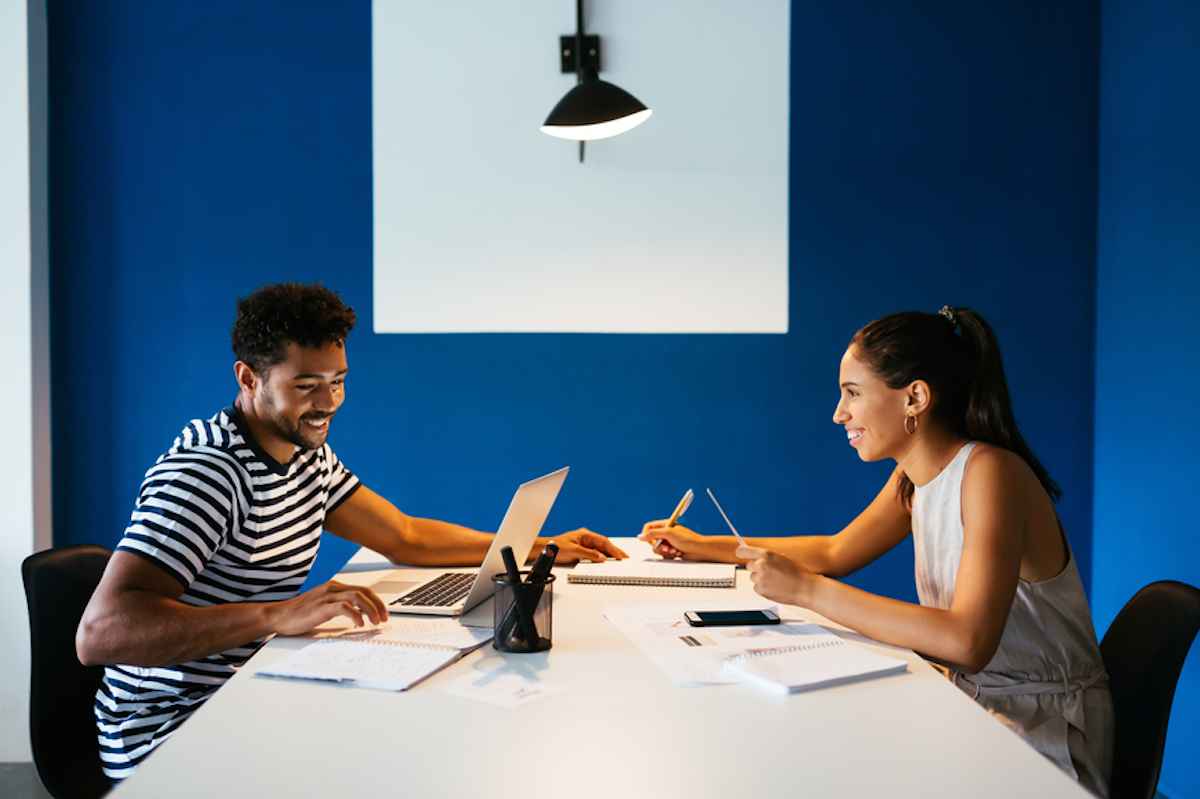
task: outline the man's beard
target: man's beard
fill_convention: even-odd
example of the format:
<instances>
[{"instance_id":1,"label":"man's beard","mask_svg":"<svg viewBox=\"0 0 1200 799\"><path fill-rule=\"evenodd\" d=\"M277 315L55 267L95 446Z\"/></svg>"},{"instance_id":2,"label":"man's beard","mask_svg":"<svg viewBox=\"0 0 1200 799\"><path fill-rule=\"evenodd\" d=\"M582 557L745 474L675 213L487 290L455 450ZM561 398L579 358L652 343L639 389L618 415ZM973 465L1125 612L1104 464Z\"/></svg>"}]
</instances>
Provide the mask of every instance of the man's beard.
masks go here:
<instances>
[{"instance_id":1,"label":"man's beard","mask_svg":"<svg viewBox=\"0 0 1200 799\"><path fill-rule=\"evenodd\" d=\"M323 431L319 432L306 429L305 420L308 419L316 421L332 418L332 414L312 414L301 417L299 422L294 424L281 415L275 416L272 419L276 432L291 443L304 450L311 450L319 448L324 444L327 437L328 427Z\"/></svg>"},{"instance_id":2,"label":"man's beard","mask_svg":"<svg viewBox=\"0 0 1200 799\"><path fill-rule=\"evenodd\" d=\"M269 422L274 429L273 432L294 445L304 450L311 450L319 448L325 443L328 431L328 426L321 432L306 429L305 420L318 421L322 419L331 419L334 414L311 413L301 416L298 422L293 423L277 410L275 405L268 394L267 399L267 405L270 411Z\"/></svg>"}]
</instances>

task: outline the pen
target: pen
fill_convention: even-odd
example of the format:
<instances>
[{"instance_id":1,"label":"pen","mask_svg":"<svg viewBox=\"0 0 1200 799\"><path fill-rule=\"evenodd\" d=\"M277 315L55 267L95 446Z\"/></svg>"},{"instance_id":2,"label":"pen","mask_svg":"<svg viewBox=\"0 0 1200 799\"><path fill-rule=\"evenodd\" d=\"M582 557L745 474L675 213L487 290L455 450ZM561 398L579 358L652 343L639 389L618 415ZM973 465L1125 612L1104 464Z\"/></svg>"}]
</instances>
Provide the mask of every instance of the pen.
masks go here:
<instances>
[{"instance_id":1,"label":"pen","mask_svg":"<svg viewBox=\"0 0 1200 799\"><path fill-rule=\"evenodd\" d=\"M559 552L559 548L557 544L553 542L549 542L536 560L526 581L535 584L541 583L549 574Z\"/></svg>"},{"instance_id":2,"label":"pen","mask_svg":"<svg viewBox=\"0 0 1200 799\"><path fill-rule=\"evenodd\" d=\"M541 552L529 573L529 584L528 592L529 618L533 619L534 615L538 610L538 604L546 590L546 578L550 576L550 571L558 557L558 545L552 541ZM535 633L533 644L539 643Z\"/></svg>"},{"instance_id":3,"label":"pen","mask_svg":"<svg viewBox=\"0 0 1200 799\"><path fill-rule=\"evenodd\" d=\"M692 489L688 488L677 504L674 510L667 521L665 527L669 528L675 526L678 520L687 510L690 506L694 495ZM655 539L652 544L657 547L663 539Z\"/></svg>"},{"instance_id":4,"label":"pen","mask_svg":"<svg viewBox=\"0 0 1200 799\"><path fill-rule=\"evenodd\" d=\"M681 498L667 522L667 527L671 527L675 525L680 517L685 513L690 506L694 495L692 489L688 488Z\"/></svg>"},{"instance_id":5,"label":"pen","mask_svg":"<svg viewBox=\"0 0 1200 799\"><path fill-rule=\"evenodd\" d=\"M711 500L717 508L727 525L741 546L749 546L745 540L733 525L710 488L706 488L706 492Z\"/></svg>"},{"instance_id":6,"label":"pen","mask_svg":"<svg viewBox=\"0 0 1200 799\"><path fill-rule=\"evenodd\" d=\"M515 607L517 624L519 625L523 637L530 646L537 644L538 636L531 612L525 602L525 593L524 588L511 546L506 546L501 549L501 553L513 594L513 603Z\"/></svg>"},{"instance_id":7,"label":"pen","mask_svg":"<svg viewBox=\"0 0 1200 799\"><path fill-rule=\"evenodd\" d=\"M536 560L527 579L526 584L530 586L531 595L528 603L531 607L530 613L535 613L544 590L545 580L549 574L556 559L559 549L557 543L549 542ZM511 633L513 627L517 620L515 602L507 611L499 626L493 633L501 640L505 640Z\"/></svg>"}]
</instances>

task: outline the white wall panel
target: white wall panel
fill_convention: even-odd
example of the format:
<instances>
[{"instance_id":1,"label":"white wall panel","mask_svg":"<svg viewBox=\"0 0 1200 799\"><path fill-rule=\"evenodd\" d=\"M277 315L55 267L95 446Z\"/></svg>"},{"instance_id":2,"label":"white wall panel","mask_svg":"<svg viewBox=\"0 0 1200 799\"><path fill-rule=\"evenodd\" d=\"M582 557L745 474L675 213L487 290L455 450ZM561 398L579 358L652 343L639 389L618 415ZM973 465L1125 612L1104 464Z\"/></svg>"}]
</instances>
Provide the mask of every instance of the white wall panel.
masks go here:
<instances>
[{"instance_id":1,"label":"white wall panel","mask_svg":"<svg viewBox=\"0 0 1200 799\"><path fill-rule=\"evenodd\" d=\"M630 91L655 111L644 125L618 137L588 144L585 164L578 164L575 143L549 138L537 128L575 78L558 72L556 37L574 30L574 3L564 0L511 3L410 3L376 0L373 14L374 236L374 323L376 332L787 332L788 4L785 0L714 0L705 4L675 0L594 0L587 4L587 30L602 36L602 77Z\"/></svg>"}]
</instances>

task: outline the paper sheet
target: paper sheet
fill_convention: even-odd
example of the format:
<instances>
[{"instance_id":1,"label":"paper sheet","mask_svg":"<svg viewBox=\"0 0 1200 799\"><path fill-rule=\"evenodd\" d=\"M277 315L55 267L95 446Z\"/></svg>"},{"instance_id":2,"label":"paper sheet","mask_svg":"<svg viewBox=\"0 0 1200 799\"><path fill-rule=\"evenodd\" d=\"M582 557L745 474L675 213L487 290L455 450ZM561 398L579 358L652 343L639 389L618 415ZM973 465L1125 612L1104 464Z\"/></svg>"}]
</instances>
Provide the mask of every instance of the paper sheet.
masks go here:
<instances>
[{"instance_id":1,"label":"paper sheet","mask_svg":"<svg viewBox=\"0 0 1200 799\"><path fill-rule=\"evenodd\" d=\"M545 680L539 669L526 667L531 664L515 665L512 661L500 658L486 658L474 662L469 672L444 685L444 691L450 694L510 709L561 692L563 688Z\"/></svg>"},{"instance_id":2,"label":"paper sheet","mask_svg":"<svg viewBox=\"0 0 1200 799\"><path fill-rule=\"evenodd\" d=\"M385 624L354 627L346 618L338 618L320 625L304 637L321 639L334 638L346 640L380 640L452 647L470 651L491 640L492 628L467 627L454 618L421 618L392 616Z\"/></svg>"},{"instance_id":3,"label":"paper sheet","mask_svg":"<svg viewBox=\"0 0 1200 799\"><path fill-rule=\"evenodd\" d=\"M768 602L741 601L732 604L727 600L720 603L690 601L685 603L622 605L607 607L603 616L615 626L674 682L683 685L710 684L730 684L739 681L723 670L725 658L751 650L791 645L797 641L797 636L811 630L812 625L793 621L786 621L778 625L759 625L732 627L692 627L683 618L684 612L690 610L733 610L770 609L778 611L778 606Z\"/></svg>"},{"instance_id":4,"label":"paper sheet","mask_svg":"<svg viewBox=\"0 0 1200 799\"><path fill-rule=\"evenodd\" d=\"M360 687L394 691L403 691L462 656L458 651L447 649L421 649L392 644L339 639L316 641L295 652L276 664L258 669L257 675L313 680L351 684Z\"/></svg>"}]
</instances>

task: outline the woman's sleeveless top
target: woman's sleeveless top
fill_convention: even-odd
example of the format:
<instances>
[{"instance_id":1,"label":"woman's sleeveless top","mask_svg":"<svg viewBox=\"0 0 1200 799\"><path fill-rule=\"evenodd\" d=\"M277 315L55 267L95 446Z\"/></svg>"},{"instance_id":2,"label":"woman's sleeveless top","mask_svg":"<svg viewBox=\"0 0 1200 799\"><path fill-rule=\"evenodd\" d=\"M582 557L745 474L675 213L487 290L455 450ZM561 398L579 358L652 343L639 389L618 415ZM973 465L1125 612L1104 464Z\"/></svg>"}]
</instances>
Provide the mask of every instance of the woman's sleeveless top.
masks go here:
<instances>
[{"instance_id":1,"label":"woman's sleeveless top","mask_svg":"<svg viewBox=\"0 0 1200 799\"><path fill-rule=\"evenodd\" d=\"M1038 582L1019 581L999 647L990 662L977 674L950 672L955 683L1091 792L1107 797L1111 767L1114 718L1107 678L1076 563L1068 545L1068 564L1058 575ZM961 491L967 464L976 442L968 442L931 482L915 488L912 511L916 585L921 605L945 609L951 607L963 546Z\"/></svg>"}]
</instances>

